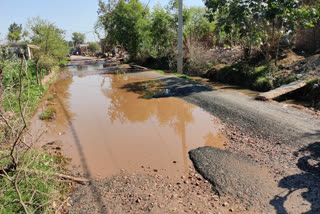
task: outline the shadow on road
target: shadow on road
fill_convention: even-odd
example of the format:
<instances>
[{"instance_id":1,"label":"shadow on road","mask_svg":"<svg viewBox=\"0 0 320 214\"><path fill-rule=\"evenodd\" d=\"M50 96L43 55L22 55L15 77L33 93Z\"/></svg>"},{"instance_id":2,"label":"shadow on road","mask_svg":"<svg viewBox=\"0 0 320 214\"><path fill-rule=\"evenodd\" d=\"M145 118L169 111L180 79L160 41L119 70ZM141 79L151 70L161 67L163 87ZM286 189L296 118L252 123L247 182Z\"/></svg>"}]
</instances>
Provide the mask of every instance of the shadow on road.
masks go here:
<instances>
[{"instance_id":1,"label":"shadow on road","mask_svg":"<svg viewBox=\"0 0 320 214\"><path fill-rule=\"evenodd\" d=\"M103 202L102 198L102 194L99 189L95 186L95 184L90 182L93 180L93 179L88 166L83 150L82 146L79 139L78 135L73 125L70 117L67 111L59 97L57 97L58 102L61 107L61 108L67 119L68 125L70 129L76 146L79 153L81 163L85 174L90 181L89 187L91 191L92 195L96 202L98 207L97 207L101 214L102 213L108 213L106 207L106 206Z\"/></svg>"},{"instance_id":2,"label":"shadow on road","mask_svg":"<svg viewBox=\"0 0 320 214\"><path fill-rule=\"evenodd\" d=\"M305 213L311 214L316 213L320 213L320 142L316 142L301 149L294 154L297 156L301 156L298 160L297 167L303 171L302 173L289 176L282 179L279 183L279 187L283 188L288 189L288 193L284 196L277 195L269 202L276 210L278 214L285 214L289 213L285 208L284 204L288 199L291 194L298 190L303 190L307 189L307 191L302 192L301 195L302 198L307 201L311 204L311 209Z\"/></svg>"},{"instance_id":3,"label":"shadow on road","mask_svg":"<svg viewBox=\"0 0 320 214\"><path fill-rule=\"evenodd\" d=\"M182 97L197 93L216 90L209 87L193 81L175 77L169 77L165 78L158 80L164 85L154 87L155 80L137 82L133 83L129 83L123 86L122 89L125 89L130 92L134 92L140 94L142 98L150 98L173 97ZM149 96L145 93L150 93Z\"/></svg>"}]
</instances>

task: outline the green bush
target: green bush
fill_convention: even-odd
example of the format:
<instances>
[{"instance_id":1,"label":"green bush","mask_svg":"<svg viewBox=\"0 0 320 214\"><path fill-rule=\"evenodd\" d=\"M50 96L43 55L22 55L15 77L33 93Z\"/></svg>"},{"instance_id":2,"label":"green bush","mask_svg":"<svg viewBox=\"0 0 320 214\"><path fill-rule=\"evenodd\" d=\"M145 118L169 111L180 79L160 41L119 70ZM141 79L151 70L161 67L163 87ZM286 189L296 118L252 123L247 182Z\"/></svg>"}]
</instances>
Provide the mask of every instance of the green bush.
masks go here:
<instances>
[{"instance_id":1,"label":"green bush","mask_svg":"<svg viewBox=\"0 0 320 214\"><path fill-rule=\"evenodd\" d=\"M272 89L272 85L270 80L269 80L265 77L259 77L253 84L253 88L254 88L259 91L267 91Z\"/></svg>"},{"instance_id":2,"label":"green bush","mask_svg":"<svg viewBox=\"0 0 320 214\"><path fill-rule=\"evenodd\" d=\"M69 61L66 57L64 60L63 58L63 60L59 62L59 66L62 67L66 67Z\"/></svg>"},{"instance_id":3,"label":"green bush","mask_svg":"<svg viewBox=\"0 0 320 214\"><path fill-rule=\"evenodd\" d=\"M3 95L3 106L6 111L12 111L15 113L20 113L19 104L19 84L20 86L19 77L20 65L21 61L19 60L8 61L3 73L3 81L2 79L3 87L6 89ZM37 84L36 73L36 66L34 61L30 60L27 61L28 67L27 71L28 77L26 76L25 72L22 72L22 94L21 96L22 106L24 106L28 99L28 106L25 116L30 117L33 113L42 97L45 93L48 88L48 85L44 86L40 86ZM45 76L47 70L42 70L42 76ZM29 80L29 86L28 83L28 78ZM27 90L29 87L29 92Z\"/></svg>"},{"instance_id":4,"label":"green bush","mask_svg":"<svg viewBox=\"0 0 320 214\"><path fill-rule=\"evenodd\" d=\"M269 74L275 72L275 69L271 66L267 65L263 65L258 67L252 67L245 63L241 62L219 68L221 70L215 70L212 75L210 72L210 77L215 81L224 83L237 85L255 90L261 91L265 91L269 90L273 88L273 82L267 78Z\"/></svg>"},{"instance_id":5,"label":"green bush","mask_svg":"<svg viewBox=\"0 0 320 214\"><path fill-rule=\"evenodd\" d=\"M277 77L273 80L273 84L274 88L280 87L281 85L288 84L292 82L297 80L297 79L296 75L292 74L294 75L291 75L285 78L281 77Z\"/></svg>"}]
</instances>

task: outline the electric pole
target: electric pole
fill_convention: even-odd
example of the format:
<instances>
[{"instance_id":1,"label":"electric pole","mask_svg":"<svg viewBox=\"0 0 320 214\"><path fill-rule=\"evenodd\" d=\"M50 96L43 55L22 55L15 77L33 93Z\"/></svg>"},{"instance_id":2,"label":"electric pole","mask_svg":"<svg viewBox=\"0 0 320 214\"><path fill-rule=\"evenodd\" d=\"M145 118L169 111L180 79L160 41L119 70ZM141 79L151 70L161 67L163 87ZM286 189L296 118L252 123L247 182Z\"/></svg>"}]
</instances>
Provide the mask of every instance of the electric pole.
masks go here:
<instances>
[{"instance_id":1,"label":"electric pole","mask_svg":"<svg viewBox=\"0 0 320 214\"><path fill-rule=\"evenodd\" d=\"M182 74L183 72L183 15L182 17L183 9L183 0L177 0L179 1L178 12L179 13L178 16L178 54L177 65L177 69L178 73Z\"/></svg>"}]
</instances>

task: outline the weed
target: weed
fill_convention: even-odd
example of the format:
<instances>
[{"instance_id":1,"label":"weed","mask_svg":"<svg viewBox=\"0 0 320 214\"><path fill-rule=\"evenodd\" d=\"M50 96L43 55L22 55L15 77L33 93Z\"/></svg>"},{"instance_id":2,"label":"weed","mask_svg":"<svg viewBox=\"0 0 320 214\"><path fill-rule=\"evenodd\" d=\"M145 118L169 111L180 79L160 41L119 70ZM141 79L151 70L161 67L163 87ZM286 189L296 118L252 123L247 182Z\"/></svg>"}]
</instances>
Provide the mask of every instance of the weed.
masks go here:
<instances>
[{"instance_id":1,"label":"weed","mask_svg":"<svg viewBox=\"0 0 320 214\"><path fill-rule=\"evenodd\" d=\"M56 104L55 103L51 101L47 101L46 104L48 106Z\"/></svg>"},{"instance_id":2,"label":"weed","mask_svg":"<svg viewBox=\"0 0 320 214\"><path fill-rule=\"evenodd\" d=\"M164 74L165 72L162 70L156 70L156 72L160 74Z\"/></svg>"},{"instance_id":3,"label":"weed","mask_svg":"<svg viewBox=\"0 0 320 214\"><path fill-rule=\"evenodd\" d=\"M312 85L315 84L319 84L320 82L320 78L315 78L308 80L308 84Z\"/></svg>"},{"instance_id":4,"label":"weed","mask_svg":"<svg viewBox=\"0 0 320 214\"><path fill-rule=\"evenodd\" d=\"M193 79L189 76L184 74L174 73L174 75L180 78L182 78L187 80L191 80Z\"/></svg>"},{"instance_id":5,"label":"weed","mask_svg":"<svg viewBox=\"0 0 320 214\"><path fill-rule=\"evenodd\" d=\"M66 67L68 63L69 60L67 58L63 59L63 60L59 62L59 66L62 67Z\"/></svg>"},{"instance_id":6,"label":"weed","mask_svg":"<svg viewBox=\"0 0 320 214\"><path fill-rule=\"evenodd\" d=\"M253 87L257 90L262 91L267 91L271 89L272 89L272 85L270 80L265 77L260 77L253 83Z\"/></svg>"},{"instance_id":7,"label":"weed","mask_svg":"<svg viewBox=\"0 0 320 214\"><path fill-rule=\"evenodd\" d=\"M53 107L47 109L41 113L40 118L42 120L49 120L54 119L56 112L56 111Z\"/></svg>"},{"instance_id":8,"label":"weed","mask_svg":"<svg viewBox=\"0 0 320 214\"><path fill-rule=\"evenodd\" d=\"M47 101L52 101L56 96L55 92L54 94L51 94L47 96Z\"/></svg>"},{"instance_id":9,"label":"weed","mask_svg":"<svg viewBox=\"0 0 320 214\"><path fill-rule=\"evenodd\" d=\"M50 154L41 149L33 150L29 153L26 151L22 151L18 153L20 160L26 159L24 166L20 166L21 172L19 175L17 171L7 173L12 180L18 179L19 183L18 187L21 194L22 199L25 203L29 212L32 213L50 213L54 211L52 207L54 201L58 202L64 200L63 197L70 191L70 187L66 183L62 183L53 175L56 173L61 173L65 171L66 161L63 157ZM0 213L24 213L23 209L19 202L19 198L12 182L4 177L0 177L0 186L6 188L0 188ZM0 165L5 166L9 163L7 159L0 159ZM27 169L23 167L27 165Z\"/></svg>"}]
</instances>

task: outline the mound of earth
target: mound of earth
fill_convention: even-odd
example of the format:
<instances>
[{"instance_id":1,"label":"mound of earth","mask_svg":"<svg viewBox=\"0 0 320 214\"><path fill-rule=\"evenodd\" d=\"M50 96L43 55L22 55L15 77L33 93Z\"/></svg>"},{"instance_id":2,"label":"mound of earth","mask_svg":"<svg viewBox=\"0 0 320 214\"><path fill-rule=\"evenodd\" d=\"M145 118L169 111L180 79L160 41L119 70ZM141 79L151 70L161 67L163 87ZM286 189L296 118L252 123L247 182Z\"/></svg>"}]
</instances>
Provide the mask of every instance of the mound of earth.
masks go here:
<instances>
[{"instance_id":1,"label":"mound of earth","mask_svg":"<svg viewBox=\"0 0 320 214\"><path fill-rule=\"evenodd\" d=\"M241 200L251 206L253 205L266 208L270 201L277 191L277 184L274 180L273 176L268 172L268 170L260 165L244 156L227 151L212 147L202 147L190 151L189 154L196 170L213 185L218 194L222 196L226 195L230 195Z\"/></svg>"}]
</instances>

